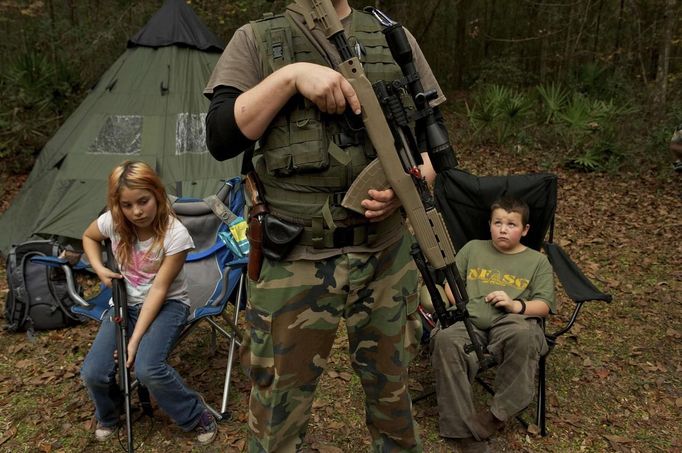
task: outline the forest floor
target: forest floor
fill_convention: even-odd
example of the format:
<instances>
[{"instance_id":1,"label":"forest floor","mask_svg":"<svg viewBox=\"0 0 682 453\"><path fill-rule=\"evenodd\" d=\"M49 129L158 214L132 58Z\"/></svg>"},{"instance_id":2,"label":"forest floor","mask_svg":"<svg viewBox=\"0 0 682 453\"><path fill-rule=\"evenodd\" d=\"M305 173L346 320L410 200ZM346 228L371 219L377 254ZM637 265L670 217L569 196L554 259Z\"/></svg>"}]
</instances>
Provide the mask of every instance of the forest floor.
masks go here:
<instances>
[{"instance_id":1,"label":"forest floor","mask_svg":"<svg viewBox=\"0 0 682 453\"><path fill-rule=\"evenodd\" d=\"M561 338L548 360L548 436L540 437L533 425L528 429L509 421L504 432L493 441L495 451L524 452L625 452L682 451L682 363L681 359L682 333L682 242L680 238L682 206L682 174L641 169L636 173L579 173L563 169L547 154L521 150L511 153L485 149L459 150L462 167L478 175L548 171L558 174L560 186L555 239L601 289L613 295L613 303L588 302L571 332ZM79 369L97 329L97 323L91 322L72 328L35 334L0 332L0 452L114 452L122 450L117 440L102 444L95 443L93 407L79 378ZM370 450L369 435L364 427L363 392L349 365L344 328L340 330L328 368L319 384L307 440L308 450L326 453ZM143 444L136 450L144 452L207 451L245 452L249 383L236 366L230 396L231 419L220 424L218 438L208 447L198 447L192 433L184 433L159 411L136 424L136 439ZM202 327L175 351L171 361L188 383L218 407L226 363L225 344L219 344L218 354L209 352L209 327ZM451 451L438 435L434 396L413 405L426 453ZM411 366L411 391L416 395L432 381L425 350ZM5 210L25 177L2 177L0 212ZM553 331L568 320L574 304L563 297L560 313L552 319L547 330ZM7 288L4 265L0 265L0 297L3 301Z\"/></svg>"}]
</instances>

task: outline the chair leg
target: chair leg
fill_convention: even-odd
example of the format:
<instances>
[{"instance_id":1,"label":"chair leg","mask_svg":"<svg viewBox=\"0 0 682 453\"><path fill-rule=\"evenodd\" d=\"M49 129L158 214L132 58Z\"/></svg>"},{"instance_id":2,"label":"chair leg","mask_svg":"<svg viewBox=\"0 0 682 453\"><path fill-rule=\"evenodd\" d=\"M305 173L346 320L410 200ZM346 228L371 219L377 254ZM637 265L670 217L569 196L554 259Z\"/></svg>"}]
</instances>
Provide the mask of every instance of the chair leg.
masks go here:
<instances>
[{"instance_id":1,"label":"chair leg","mask_svg":"<svg viewBox=\"0 0 682 453\"><path fill-rule=\"evenodd\" d=\"M541 356L539 363L538 390L536 420L538 426L540 430L540 433L543 437L547 435L546 422L546 356Z\"/></svg>"},{"instance_id":2,"label":"chair leg","mask_svg":"<svg viewBox=\"0 0 682 453\"><path fill-rule=\"evenodd\" d=\"M221 408L221 415L223 420L230 418L230 413L227 408L232 370L234 356L238 333L235 331L231 337L225 376L223 396ZM237 328L238 324L240 308L244 292L245 283L244 274L242 274L239 281L236 299L234 305L235 309L234 311L233 328Z\"/></svg>"}]
</instances>

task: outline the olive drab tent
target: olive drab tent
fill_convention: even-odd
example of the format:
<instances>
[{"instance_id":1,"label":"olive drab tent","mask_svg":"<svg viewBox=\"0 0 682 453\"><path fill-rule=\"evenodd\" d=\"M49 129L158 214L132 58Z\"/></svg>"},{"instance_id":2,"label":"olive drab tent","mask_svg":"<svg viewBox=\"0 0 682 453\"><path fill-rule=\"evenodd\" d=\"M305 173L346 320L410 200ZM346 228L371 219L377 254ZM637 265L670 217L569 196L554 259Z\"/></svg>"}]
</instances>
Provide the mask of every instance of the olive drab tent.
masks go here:
<instances>
[{"instance_id":1,"label":"olive drab tent","mask_svg":"<svg viewBox=\"0 0 682 453\"><path fill-rule=\"evenodd\" d=\"M0 220L0 252L6 256L11 245L22 242L32 236L55 237L65 242L78 241L87 226L105 206L107 176L114 166L127 159L142 160L152 165L162 178L170 194L187 197L202 198L216 192L221 180L238 175L241 168L240 158L221 162L214 160L208 152L205 142L205 119L208 103L202 92L223 48L221 41L202 24L200 20L183 0L167 0L161 8L138 33L128 41L127 49L106 72L81 104L49 141L41 152L29 177L16 198Z\"/></svg>"}]
</instances>

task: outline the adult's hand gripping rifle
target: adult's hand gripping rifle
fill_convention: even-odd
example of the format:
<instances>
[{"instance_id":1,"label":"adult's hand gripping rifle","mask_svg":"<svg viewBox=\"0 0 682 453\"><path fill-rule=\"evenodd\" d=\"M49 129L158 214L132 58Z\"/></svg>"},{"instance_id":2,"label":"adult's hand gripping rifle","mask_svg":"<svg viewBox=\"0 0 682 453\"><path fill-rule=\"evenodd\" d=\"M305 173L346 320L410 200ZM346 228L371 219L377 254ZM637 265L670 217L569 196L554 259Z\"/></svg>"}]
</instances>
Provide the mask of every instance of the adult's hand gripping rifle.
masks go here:
<instances>
[{"instance_id":1,"label":"adult's hand gripping rifle","mask_svg":"<svg viewBox=\"0 0 682 453\"><path fill-rule=\"evenodd\" d=\"M352 85L361 103L363 124L379 158L364 170L350 188L342 206L364 213L358 202L367 197L367 188L383 188L376 180L385 178L400 200L413 229L418 243L413 247L412 254L428 289L440 324L445 328L457 321L463 321L472 343L465 349L476 353L481 368L489 368L495 360L485 350L475 334L466 307L468 295L455 263L455 250L442 217L418 166L422 162L409 120L421 121L425 128L427 151L436 171L457 164L445 131L440 129L429 102L437 96L435 91L425 94L412 58L412 52L403 28L376 10L372 11L385 27L384 31L394 59L400 66L405 78L397 81L371 83L365 74L361 63L349 44L342 25L330 0L295 0L299 10L303 12L308 28L319 28L338 50L342 61L337 69ZM455 308L447 311L428 266L443 273L455 297ZM415 102L416 112L411 118L398 100L400 91L407 89Z\"/></svg>"},{"instance_id":2,"label":"adult's hand gripping rifle","mask_svg":"<svg viewBox=\"0 0 682 453\"><path fill-rule=\"evenodd\" d=\"M114 306L114 315L112 321L117 325L116 336L117 362L118 372L118 384L124 399L124 405L126 420L127 446L127 451L130 453L134 452L133 433L132 425L131 382L129 369L127 367L128 355L127 351L128 341L128 330L127 295L124 279L112 279L112 298ZM111 241L107 239L106 244L107 267L116 273L120 273L118 265L114 257Z\"/></svg>"}]
</instances>

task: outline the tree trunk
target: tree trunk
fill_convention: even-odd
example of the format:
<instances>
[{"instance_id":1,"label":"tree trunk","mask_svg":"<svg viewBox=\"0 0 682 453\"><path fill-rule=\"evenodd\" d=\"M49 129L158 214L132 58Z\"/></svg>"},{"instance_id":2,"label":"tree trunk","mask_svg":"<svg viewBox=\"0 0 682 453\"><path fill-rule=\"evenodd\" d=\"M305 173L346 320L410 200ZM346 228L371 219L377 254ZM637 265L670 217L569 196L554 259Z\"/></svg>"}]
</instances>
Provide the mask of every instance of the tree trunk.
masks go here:
<instances>
[{"instance_id":1,"label":"tree trunk","mask_svg":"<svg viewBox=\"0 0 682 453\"><path fill-rule=\"evenodd\" d=\"M468 14L471 4L471 0L461 0L458 5L456 12L457 17L456 24L455 49L455 55L457 62L455 69L455 76L453 80L455 87L459 89L463 87L463 81L467 57L466 28L468 20Z\"/></svg>"},{"instance_id":2,"label":"tree trunk","mask_svg":"<svg viewBox=\"0 0 682 453\"><path fill-rule=\"evenodd\" d=\"M677 0L667 0L665 5L663 26L662 39L660 45L659 55L656 76L657 85L656 96L656 104L663 105L666 101L668 85L668 77L673 30L675 19L675 13L677 5Z\"/></svg>"},{"instance_id":3,"label":"tree trunk","mask_svg":"<svg viewBox=\"0 0 682 453\"><path fill-rule=\"evenodd\" d=\"M623 22L624 6L625 0L620 0L620 6L616 36L614 48L614 66L617 66L620 57L621 51L620 47L621 47L620 39L622 31Z\"/></svg>"},{"instance_id":4,"label":"tree trunk","mask_svg":"<svg viewBox=\"0 0 682 453\"><path fill-rule=\"evenodd\" d=\"M490 36L494 35L495 28L495 24L496 0L491 0L490 7L486 9L485 23L484 30L484 37L483 56L484 60L490 56L490 47L492 43Z\"/></svg>"},{"instance_id":5,"label":"tree trunk","mask_svg":"<svg viewBox=\"0 0 682 453\"><path fill-rule=\"evenodd\" d=\"M596 27L594 40L593 53L593 62L596 58L596 56L599 51L599 45L600 31L601 19L604 0L600 0L598 10L596 22Z\"/></svg>"}]
</instances>

